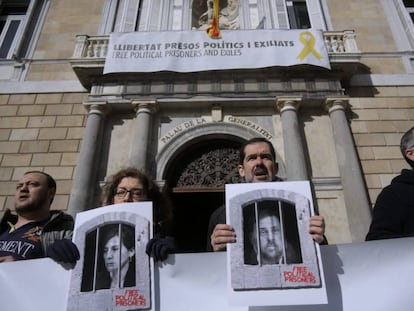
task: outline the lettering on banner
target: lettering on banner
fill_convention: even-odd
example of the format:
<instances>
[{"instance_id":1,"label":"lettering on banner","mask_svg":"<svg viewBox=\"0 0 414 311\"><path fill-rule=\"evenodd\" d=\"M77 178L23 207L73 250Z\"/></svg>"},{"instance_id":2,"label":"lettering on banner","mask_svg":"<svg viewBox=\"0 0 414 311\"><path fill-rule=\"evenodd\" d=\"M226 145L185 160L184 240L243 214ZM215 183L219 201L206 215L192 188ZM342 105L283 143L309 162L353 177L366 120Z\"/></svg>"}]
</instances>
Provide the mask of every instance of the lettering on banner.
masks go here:
<instances>
[{"instance_id":1,"label":"lettering on banner","mask_svg":"<svg viewBox=\"0 0 414 311\"><path fill-rule=\"evenodd\" d=\"M264 68L274 66L290 66L298 64L307 64L324 67L330 69L329 59L322 32L318 30L311 30L303 31L299 30L279 31L271 29L256 31L227 31L221 40L211 40L204 32L196 31L181 31L165 33L161 32L156 35L147 32L117 33L111 34L107 49L104 71L104 74L114 72L147 72L160 71L193 72L218 69L249 68ZM99 42L95 48L99 48Z\"/></svg>"},{"instance_id":2,"label":"lettering on banner","mask_svg":"<svg viewBox=\"0 0 414 311\"><path fill-rule=\"evenodd\" d=\"M248 49L255 48L284 47L293 47L296 43L292 40L267 40L269 41L228 42L224 41L220 42L177 42L157 43L135 44L131 43L117 44L113 44L113 49L112 58L116 59L141 58L160 58L167 57L186 58L208 56L241 56L243 48L247 47Z\"/></svg>"},{"instance_id":3,"label":"lettering on banner","mask_svg":"<svg viewBox=\"0 0 414 311\"><path fill-rule=\"evenodd\" d=\"M316 283L316 279L313 273L309 271L308 271L306 266L294 266L292 270L293 271L284 271L284 279L286 282L297 283L301 283L314 284Z\"/></svg>"},{"instance_id":4,"label":"lettering on banner","mask_svg":"<svg viewBox=\"0 0 414 311\"><path fill-rule=\"evenodd\" d=\"M145 297L141 294L140 294L138 290L125 290L125 291L124 295L115 295L115 306L144 306L146 305L146 301Z\"/></svg>"},{"instance_id":5,"label":"lettering on banner","mask_svg":"<svg viewBox=\"0 0 414 311\"><path fill-rule=\"evenodd\" d=\"M145 58L162 58L161 46L160 42L156 44L114 44L113 49L112 57L116 59L122 59Z\"/></svg>"}]
</instances>

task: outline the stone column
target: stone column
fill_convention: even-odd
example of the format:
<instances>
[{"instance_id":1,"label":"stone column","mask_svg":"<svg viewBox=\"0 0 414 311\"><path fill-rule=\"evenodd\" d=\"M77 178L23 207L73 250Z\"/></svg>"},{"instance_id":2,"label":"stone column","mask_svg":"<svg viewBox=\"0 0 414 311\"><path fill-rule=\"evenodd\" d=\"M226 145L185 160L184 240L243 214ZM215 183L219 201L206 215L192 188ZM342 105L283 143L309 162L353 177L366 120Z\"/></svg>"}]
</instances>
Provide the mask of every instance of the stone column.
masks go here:
<instances>
[{"instance_id":1,"label":"stone column","mask_svg":"<svg viewBox=\"0 0 414 311\"><path fill-rule=\"evenodd\" d=\"M102 144L102 137L105 114L107 110L106 102L96 102L90 103L88 102L84 104L89 111L85 130L81 146L70 197L68 209L68 213L74 216L79 212L89 209L91 206L95 191L95 187L94 183L96 175L96 171L99 161L100 148Z\"/></svg>"},{"instance_id":2,"label":"stone column","mask_svg":"<svg viewBox=\"0 0 414 311\"><path fill-rule=\"evenodd\" d=\"M291 181L296 180L309 180L305 156L305 150L303 145L301 131L299 125L297 111L298 110L302 99L299 97L278 97L276 101L277 102L277 106L280 112L283 134L287 175L287 179Z\"/></svg>"},{"instance_id":3,"label":"stone column","mask_svg":"<svg viewBox=\"0 0 414 311\"><path fill-rule=\"evenodd\" d=\"M371 212L369 200L363 175L350 127L347 118L345 110L349 106L347 98L340 97L338 98L327 98L325 104L330 116L333 132L338 163L343 189L344 197L352 241L358 242L363 241L369 227L371 219Z\"/></svg>"},{"instance_id":4,"label":"stone column","mask_svg":"<svg viewBox=\"0 0 414 311\"><path fill-rule=\"evenodd\" d=\"M134 140L132 144L131 152L130 157L130 165L136 167L140 169L147 170L147 155L148 143L150 136L150 131L152 127L151 119L152 115L156 110L156 101L133 101L132 103L136 112L135 129Z\"/></svg>"}]
</instances>

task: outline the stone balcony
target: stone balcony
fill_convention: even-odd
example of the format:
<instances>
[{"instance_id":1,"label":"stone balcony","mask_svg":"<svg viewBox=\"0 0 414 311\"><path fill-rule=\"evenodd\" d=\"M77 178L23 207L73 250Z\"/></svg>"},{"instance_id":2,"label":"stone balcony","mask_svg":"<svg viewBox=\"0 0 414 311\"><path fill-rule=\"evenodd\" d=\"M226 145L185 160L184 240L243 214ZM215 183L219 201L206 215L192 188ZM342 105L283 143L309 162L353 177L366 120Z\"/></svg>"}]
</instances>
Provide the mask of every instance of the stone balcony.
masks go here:
<instances>
[{"instance_id":1,"label":"stone balcony","mask_svg":"<svg viewBox=\"0 0 414 311\"><path fill-rule=\"evenodd\" d=\"M109 41L109 35L97 36L77 35L75 49L70 61L73 69L78 77L83 86L89 89L92 84L108 82L112 80L128 79L131 74L117 74L115 78L113 74L108 77L104 77L103 72ZM345 72L353 72L355 68L359 63L361 55L356 43L354 30L346 30L344 31L326 31L323 33L324 39L328 52L332 69L337 72L341 72L341 76ZM337 78L342 79L342 77Z\"/></svg>"}]
</instances>

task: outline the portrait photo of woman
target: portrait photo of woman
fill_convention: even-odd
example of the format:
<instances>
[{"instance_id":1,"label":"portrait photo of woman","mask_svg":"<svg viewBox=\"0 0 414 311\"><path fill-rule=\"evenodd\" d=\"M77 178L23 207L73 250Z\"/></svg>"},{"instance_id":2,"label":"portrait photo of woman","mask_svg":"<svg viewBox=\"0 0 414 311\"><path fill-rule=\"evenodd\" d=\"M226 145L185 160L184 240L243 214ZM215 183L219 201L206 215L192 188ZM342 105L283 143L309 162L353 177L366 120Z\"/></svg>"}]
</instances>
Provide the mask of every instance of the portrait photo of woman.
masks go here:
<instances>
[{"instance_id":1,"label":"portrait photo of woman","mask_svg":"<svg viewBox=\"0 0 414 311\"><path fill-rule=\"evenodd\" d=\"M100 248L99 253L103 264L97 266L102 268L97 272L96 285L95 289L122 288L135 286L135 262L134 227L122 224L106 225L100 235Z\"/></svg>"},{"instance_id":2,"label":"portrait photo of woman","mask_svg":"<svg viewBox=\"0 0 414 311\"><path fill-rule=\"evenodd\" d=\"M132 225L121 223L114 223L101 226L90 232L86 235L85 248L85 262L81 287L81 292L86 292L94 290L122 288L136 286L135 229Z\"/></svg>"}]
</instances>

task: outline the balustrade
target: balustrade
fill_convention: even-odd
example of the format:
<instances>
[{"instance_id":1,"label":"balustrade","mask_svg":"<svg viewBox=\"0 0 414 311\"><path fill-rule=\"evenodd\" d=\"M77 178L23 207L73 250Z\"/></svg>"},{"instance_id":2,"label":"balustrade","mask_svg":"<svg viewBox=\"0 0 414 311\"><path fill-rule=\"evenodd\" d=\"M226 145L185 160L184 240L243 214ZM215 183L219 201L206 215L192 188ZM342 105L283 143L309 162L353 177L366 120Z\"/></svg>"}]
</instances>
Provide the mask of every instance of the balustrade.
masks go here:
<instances>
[{"instance_id":1,"label":"balustrade","mask_svg":"<svg viewBox=\"0 0 414 311\"><path fill-rule=\"evenodd\" d=\"M106 57L107 49L108 51L109 36L94 36L78 35L76 41L77 41L73 58L84 58L88 59L92 58L97 59ZM328 54L336 54L359 53L355 38L355 32L351 30L345 31L327 31L323 33L324 41L328 51Z\"/></svg>"}]
</instances>

